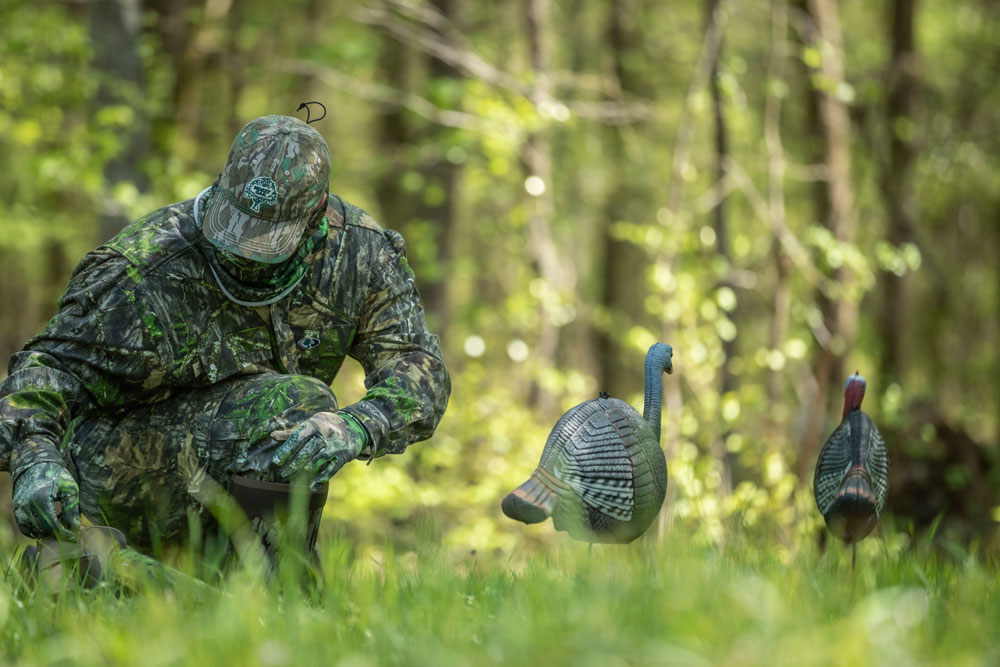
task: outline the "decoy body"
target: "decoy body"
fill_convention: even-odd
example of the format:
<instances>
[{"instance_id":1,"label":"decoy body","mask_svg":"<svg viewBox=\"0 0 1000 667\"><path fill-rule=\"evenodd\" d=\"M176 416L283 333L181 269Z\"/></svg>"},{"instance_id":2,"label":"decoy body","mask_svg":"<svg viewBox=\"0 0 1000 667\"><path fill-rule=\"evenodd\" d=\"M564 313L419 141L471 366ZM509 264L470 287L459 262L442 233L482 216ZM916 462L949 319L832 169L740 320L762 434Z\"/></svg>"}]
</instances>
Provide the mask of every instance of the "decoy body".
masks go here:
<instances>
[{"instance_id":1,"label":"decoy body","mask_svg":"<svg viewBox=\"0 0 1000 667\"><path fill-rule=\"evenodd\" d=\"M889 477L889 463L885 444L875 424L861 408L867 381L856 373L846 381L843 418L820 452L815 471L814 490L817 505L830 531L846 543L853 545L871 533L885 508Z\"/></svg>"},{"instance_id":2,"label":"decoy body","mask_svg":"<svg viewBox=\"0 0 1000 667\"><path fill-rule=\"evenodd\" d=\"M538 466L529 479L506 496L502 502L502 510L510 518L530 524L540 522L551 516L556 529L566 531L574 538L591 542L629 543L645 531L659 511L665 496L667 481L666 460L659 446L663 372L672 372L672 347L657 342L648 351L645 361L645 395L643 416L631 406L602 392L600 396L573 407L560 418L549 435Z\"/></svg>"}]
</instances>

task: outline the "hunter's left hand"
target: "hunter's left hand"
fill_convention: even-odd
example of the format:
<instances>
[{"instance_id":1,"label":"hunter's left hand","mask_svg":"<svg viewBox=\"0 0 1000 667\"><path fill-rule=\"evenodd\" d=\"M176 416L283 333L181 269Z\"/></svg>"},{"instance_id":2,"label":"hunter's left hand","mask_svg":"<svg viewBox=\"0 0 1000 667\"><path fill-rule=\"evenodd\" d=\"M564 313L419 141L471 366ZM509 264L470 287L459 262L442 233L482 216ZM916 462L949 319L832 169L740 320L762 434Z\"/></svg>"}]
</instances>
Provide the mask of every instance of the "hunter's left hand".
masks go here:
<instances>
[{"instance_id":1,"label":"hunter's left hand","mask_svg":"<svg viewBox=\"0 0 1000 667\"><path fill-rule=\"evenodd\" d=\"M19 474L13 485L12 507L18 527L24 535L40 539L53 535L61 540L76 541L76 532L80 527L79 488L77 482L66 468L58 463L43 461L30 466ZM56 500L61 503L61 514L57 514L55 507Z\"/></svg>"},{"instance_id":2,"label":"hunter's left hand","mask_svg":"<svg viewBox=\"0 0 1000 667\"><path fill-rule=\"evenodd\" d=\"M368 440L367 432L353 417L345 413L329 412L319 412L294 429L273 431L270 435L272 439L283 443L273 456L272 463L279 467L281 476L289 480L301 474L307 474L311 479L310 489L315 491L337 473L343 465L357 457Z\"/></svg>"}]
</instances>

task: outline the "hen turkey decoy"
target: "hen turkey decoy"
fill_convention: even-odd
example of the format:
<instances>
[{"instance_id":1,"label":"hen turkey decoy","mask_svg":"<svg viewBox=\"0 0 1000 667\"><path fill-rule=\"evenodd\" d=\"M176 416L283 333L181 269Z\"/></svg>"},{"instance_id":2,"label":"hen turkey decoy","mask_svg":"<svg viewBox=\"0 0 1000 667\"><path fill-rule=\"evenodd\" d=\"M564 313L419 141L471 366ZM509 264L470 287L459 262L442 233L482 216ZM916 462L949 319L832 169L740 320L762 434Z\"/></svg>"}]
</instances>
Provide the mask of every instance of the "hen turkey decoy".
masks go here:
<instances>
[{"instance_id":1,"label":"hen turkey decoy","mask_svg":"<svg viewBox=\"0 0 1000 667\"><path fill-rule=\"evenodd\" d=\"M672 347L657 342L648 350L645 361L645 394L643 416L630 405L603 392L599 397L574 406L560 418L549 435L538 466L529 479L506 496L502 502L502 510L508 517L529 524L538 523L551 516L556 529L566 531L575 539L605 543L628 543L643 533L657 514L665 496L667 481L666 461L659 444L662 394L662 373L672 373Z\"/></svg>"},{"instance_id":2,"label":"hen turkey decoy","mask_svg":"<svg viewBox=\"0 0 1000 667\"><path fill-rule=\"evenodd\" d=\"M830 531L846 543L854 547L874 529L885 507L889 477L889 462L885 444L875 424L861 408L867 381L856 373L846 380L843 420L824 445L817 460L814 479L814 492L817 505Z\"/></svg>"}]
</instances>

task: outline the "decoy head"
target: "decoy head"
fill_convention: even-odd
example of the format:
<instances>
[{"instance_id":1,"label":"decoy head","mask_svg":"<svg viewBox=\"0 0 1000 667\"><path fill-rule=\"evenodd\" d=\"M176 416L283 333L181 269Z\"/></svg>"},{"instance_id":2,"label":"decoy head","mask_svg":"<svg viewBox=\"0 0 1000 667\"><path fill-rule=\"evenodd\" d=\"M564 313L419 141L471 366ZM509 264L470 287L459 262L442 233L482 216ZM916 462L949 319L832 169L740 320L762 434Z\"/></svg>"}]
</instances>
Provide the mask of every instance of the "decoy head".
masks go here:
<instances>
[{"instance_id":1,"label":"decoy head","mask_svg":"<svg viewBox=\"0 0 1000 667\"><path fill-rule=\"evenodd\" d=\"M842 417L846 418L849 413L854 410L860 410L867 384L865 378L857 372L848 378L845 385L845 398L844 409Z\"/></svg>"},{"instance_id":2,"label":"decoy head","mask_svg":"<svg viewBox=\"0 0 1000 667\"><path fill-rule=\"evenodd\" d=\"M658 342L651 346L647 353L647 370L655 370L657 366L662 368L662 372L672 374L672 346ZM653 368L649 368L652 363Z\"/></svg>"}]
</instances>

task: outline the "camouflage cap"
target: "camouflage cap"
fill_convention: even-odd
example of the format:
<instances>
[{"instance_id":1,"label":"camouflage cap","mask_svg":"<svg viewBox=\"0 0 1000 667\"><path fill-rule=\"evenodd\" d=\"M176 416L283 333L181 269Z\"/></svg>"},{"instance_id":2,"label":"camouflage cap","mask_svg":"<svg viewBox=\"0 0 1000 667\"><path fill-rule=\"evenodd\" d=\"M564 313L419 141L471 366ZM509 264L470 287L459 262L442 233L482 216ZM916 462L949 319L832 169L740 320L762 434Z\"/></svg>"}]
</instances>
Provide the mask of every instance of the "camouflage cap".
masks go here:
<instances>
[{"instance_id":1,"label":"camouflage cap","mask_svg":"<svg viewBox=\"0 0 1000 667\"><path fill-rule=\"evenodd\" d=\"M282 262L293 253L311 219L325 205L331 160L328 146L320 133L294 117L272 115L258 118L247 124L234 140L213 197L207 207L202 225L203 233L216 246L242 257L270 264Z\"/></svg>"}]
</instances>

